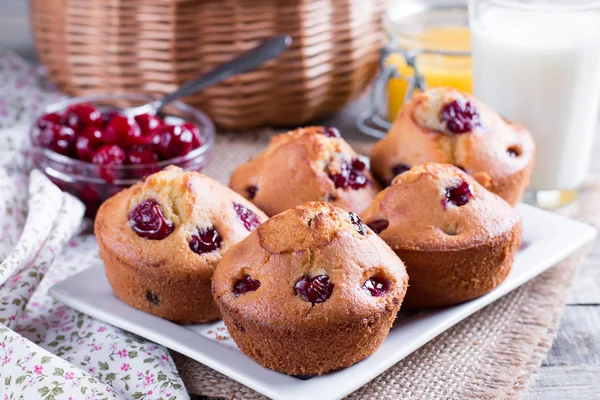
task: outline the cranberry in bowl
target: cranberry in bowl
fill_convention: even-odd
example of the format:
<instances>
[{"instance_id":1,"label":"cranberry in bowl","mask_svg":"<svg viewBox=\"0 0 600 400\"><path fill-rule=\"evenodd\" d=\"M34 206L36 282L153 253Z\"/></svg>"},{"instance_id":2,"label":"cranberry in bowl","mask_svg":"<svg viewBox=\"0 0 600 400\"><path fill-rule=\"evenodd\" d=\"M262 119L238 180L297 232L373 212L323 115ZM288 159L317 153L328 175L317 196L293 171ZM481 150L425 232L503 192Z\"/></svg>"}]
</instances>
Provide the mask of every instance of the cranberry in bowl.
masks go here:
<instances>
[{"instance_id":1,"label":"cranberry in bowl","mask_svg":"<svg viewBox=\"0 0 600 400\"><path fill-rule=\"evenodd\" d=\"M30 131L32 149L31 153L35 167L41 170L61 189L77 197L85 203L87 216L94 217L101 203L121 190L168 165L176 165L186 170L202 170L207 164L214 147L215 135L214 125L205 114L178 101L171 102L156 116L144 114L129 118L120 112L120 108L139 106L152 101L151 97L134 94L117 94L113 95L98 95L69 99L46 106L43 114L35 121Z\"/></svg>"}]
</instances>

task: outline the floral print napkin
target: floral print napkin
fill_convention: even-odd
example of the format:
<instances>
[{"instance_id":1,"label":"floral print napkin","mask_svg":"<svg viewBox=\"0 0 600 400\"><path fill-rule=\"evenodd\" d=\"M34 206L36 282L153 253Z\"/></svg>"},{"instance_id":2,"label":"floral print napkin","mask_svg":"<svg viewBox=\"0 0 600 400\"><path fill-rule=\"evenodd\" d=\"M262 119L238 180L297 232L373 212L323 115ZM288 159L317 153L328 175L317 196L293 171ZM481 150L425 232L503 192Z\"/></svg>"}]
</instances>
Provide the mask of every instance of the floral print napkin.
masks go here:
<instances>
[{"instance_id":1,"label":"floral print napkin","mask_svg":"<svg viewBox=\"0 0 600 400\"><path fill-rule=\"evenodd\" d=\"M45 103L56 100L60 95L45 84L38 71L10 52L0 49L0 400L19 399L69 400L82 399L185 399L189 398L167 349L71 309L48 296L49 287L71 275L100 262L95 237L88 233L89 221L83 221L84 207L76 198L62 192L39 171L32 170L22 151L27 142L28 128Z\"/></svg>"}]
</instances>

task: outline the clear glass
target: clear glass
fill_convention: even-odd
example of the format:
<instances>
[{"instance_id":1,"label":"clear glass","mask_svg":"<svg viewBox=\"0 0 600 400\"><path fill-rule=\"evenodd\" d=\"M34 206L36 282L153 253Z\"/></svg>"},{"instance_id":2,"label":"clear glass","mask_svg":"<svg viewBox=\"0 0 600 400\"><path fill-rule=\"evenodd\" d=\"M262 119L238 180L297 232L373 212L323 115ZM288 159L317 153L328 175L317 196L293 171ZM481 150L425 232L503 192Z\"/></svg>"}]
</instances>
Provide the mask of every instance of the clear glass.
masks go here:
<instances>
[{"instance_id":1,"label":"clear glass","mask_svg":"<svg viewBox=\"0 0 600 400\"><path fill-rule=\"evenodd\" d=\"M54 183L63 190L79 198L86 206L86 215L93 218L101 203L121 190L134 184L144 177L170 165L176 165L186 170L200 171L208 165L215 141L215 129L211 120L204 113L175 100L163 109L159 115L168 123L173 124L189 122L199 127L202 137L202 145L185 156L162 161L155 164L111 166L102 166L68 157L39 146L35 138L37 131L33 125L30 131L31 146L30 153L35 167L39 169ZM139 106L153 100L153 98L145 95L131 94L117 94L113 95L97 95L67 99L47 106L40 115L53 112L62 112L71 105L83 103L92 104L101 111L114 110L125 107Z\"/></svg>"},{"instance_id":2,"label":"clear glass","mask_svg":"<svg viewBox=\"0 0 600 400\"><path fill-rule=\"evenodd\" d=\"M594 137L598 129L598 111L600 107L600 0L469 0L469 16L472 44L474 95L505 117L523 125L530 130L536 142L536 164L527 198L538 205L547 208L553 208L573 200L589 169Z\"/></svg>"}]
</instances>

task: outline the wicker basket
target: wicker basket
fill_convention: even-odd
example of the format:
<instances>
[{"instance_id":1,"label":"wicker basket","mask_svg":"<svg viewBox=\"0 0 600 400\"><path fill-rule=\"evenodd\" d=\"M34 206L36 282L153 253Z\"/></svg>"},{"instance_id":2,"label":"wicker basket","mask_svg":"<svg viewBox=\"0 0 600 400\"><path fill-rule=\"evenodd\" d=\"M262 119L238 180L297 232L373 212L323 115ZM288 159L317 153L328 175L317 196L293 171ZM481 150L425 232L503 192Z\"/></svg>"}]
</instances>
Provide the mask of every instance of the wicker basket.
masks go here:
<instances>
[{"instance_id":1,"label":"wicker basket","mask_svg":"<svg viewBox=\"0 0 600 400\"><path fill-rule=\"evenodd\" d=\"M208 113L220 127L239 129L267 125L298 125L337 110L363 91L376 73L382 39L381 19L386 0L62 0L31 0L31 16L36 45L40 59L47 68L51 79L70 95L112 92L166 93L239 52L255 46L260 40L277 33L287 33L293 37L292 47L277 59L266 64L258 70L234 77L184 100Z\"/></svg>"}]
</instances>

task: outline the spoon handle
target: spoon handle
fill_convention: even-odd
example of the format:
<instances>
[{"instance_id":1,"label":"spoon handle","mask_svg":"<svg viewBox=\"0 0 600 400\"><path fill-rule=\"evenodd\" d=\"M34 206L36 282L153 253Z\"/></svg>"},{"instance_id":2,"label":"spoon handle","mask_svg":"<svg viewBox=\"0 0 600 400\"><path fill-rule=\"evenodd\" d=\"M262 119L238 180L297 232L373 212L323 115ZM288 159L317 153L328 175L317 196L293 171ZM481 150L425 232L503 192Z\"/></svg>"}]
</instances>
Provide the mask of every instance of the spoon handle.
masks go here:
<instances>
[{"instance_id":1,"label":"spoon handle","mask_svg":"<svg viewBox=\"0 0 600 400\"><path fill-rule=\"evenodd\" d=\"M290 36L284 35L278 35L263 41L256 47L243 53L231 60L223 63L219 65L207 73L198 78L187 82L174 92L154 102L155 112L159 111L166 105L177 98L195 93L207 87L232 76L241 73L254 69L269 60L276 57L289 47L292 40Z\"/></svg>"}]
</instances>

